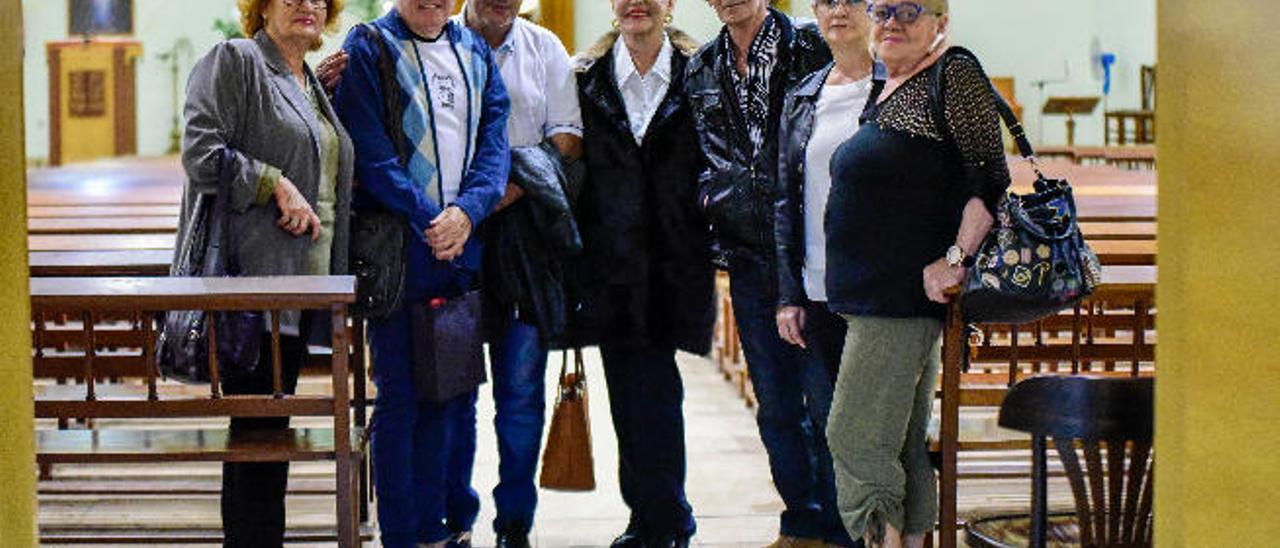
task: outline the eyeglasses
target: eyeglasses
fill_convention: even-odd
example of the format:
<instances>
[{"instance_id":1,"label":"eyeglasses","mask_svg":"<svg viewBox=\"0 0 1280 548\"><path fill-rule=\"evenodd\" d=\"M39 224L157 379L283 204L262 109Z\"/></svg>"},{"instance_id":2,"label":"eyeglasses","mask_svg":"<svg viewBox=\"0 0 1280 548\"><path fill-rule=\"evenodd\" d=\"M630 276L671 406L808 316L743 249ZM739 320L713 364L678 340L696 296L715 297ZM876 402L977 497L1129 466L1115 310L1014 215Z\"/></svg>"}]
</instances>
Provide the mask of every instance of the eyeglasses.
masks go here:
<instances>
[{"instance_id":1,"label":"eyeglasses","mask_svg":"<svg viewBox=\"0 0 1280 548\"><path fill-rule=\"evenodd\" d=\"M921 15L925 13L925 8L918 4L910 2L905 2L893 6L889 6L881 4L872 3L868 5L867 12L875 24L886 24L891 18L901 24L910 24L918 20Z\"/></svg>"},{"instance_id":2,"label":"eyeglasses","mask_svg":"<svg viewBox=\"0 0 1280 548\"><path fill-rule=\"evenodd\" d=\"M322 10L327 11L329 0L281 0L286 7L295 8L301 5L317 10Z\"/></svg>"},{"instance_id":3,"label":"eyeglasses","mask_svg":"<svg viewBox=\"0 0 1280 548\"><path fill-rule=\"evenodd\" d=\"M832 11L838 7L843 6L852 9L856 6L863 3L865 0L816 0L816 5Z\"/></svg>"}]
</instances>

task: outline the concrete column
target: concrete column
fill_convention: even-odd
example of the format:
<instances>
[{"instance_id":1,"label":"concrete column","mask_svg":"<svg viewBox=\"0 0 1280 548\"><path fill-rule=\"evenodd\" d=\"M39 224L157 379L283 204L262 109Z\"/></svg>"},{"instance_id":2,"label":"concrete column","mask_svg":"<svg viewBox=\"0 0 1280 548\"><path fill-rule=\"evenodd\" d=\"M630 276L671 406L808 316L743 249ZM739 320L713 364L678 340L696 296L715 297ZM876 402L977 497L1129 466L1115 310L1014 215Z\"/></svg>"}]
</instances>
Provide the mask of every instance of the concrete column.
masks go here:
<instances>
[{"instance_id":1,"label":"concrete column","mask_svg":"<svg viewBox=\"0 0 1280 548\"><path fill-rule=\"evenodd\" d=\"M1158 9L1157 139L1159 150L1159 245L1155 543L1159 548L1248 547L1275 546L1280 539L1280 390L1280 221L1280 105L1280 34L1275 29L1275 0L1242 0L1226 3L1159 0Z\"/></svg>"},{"instance_id":2,"label":"concrete column","mask_svg":"<svg viewBox=\"0 0 1280 548\"><path fill-rule=\"evenodd\" d=\"M0 500L0 547L36 546L36 473L34 463L32 376L26 230L26 193L23 106L23 54L21 1L0 1L0 76L0 139L0 203L7 213L0 215L0 306L4 307L0 319L0 486L4 487Z\"/></svg>"}]
</instances>

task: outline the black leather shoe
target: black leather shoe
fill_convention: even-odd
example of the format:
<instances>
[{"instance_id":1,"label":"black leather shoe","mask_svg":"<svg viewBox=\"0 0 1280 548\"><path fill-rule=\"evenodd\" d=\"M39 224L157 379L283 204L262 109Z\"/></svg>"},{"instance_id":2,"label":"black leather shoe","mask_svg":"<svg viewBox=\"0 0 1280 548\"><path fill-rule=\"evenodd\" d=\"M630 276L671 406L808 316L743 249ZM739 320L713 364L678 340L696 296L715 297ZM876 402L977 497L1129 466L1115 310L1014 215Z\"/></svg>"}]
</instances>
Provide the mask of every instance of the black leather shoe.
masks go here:
<instances>
[{"instance_id":1,"label":"black leather shoe","mask_svg":"<svg viewBox=\"0 0 1280 548\"><path fill-rule=\"evenodd\" d=\"M501 532L496 535L495 548L530 548L530 545L527 533Z\"/></svg>"},{"instance_id":2,"label":"black leather shoe","mask_svg":"<svg viewBox=\"0 0 1280 548\"><path fill-rule=\"evenodd\" d=\"M666 537L650 540L644 544L645 548L688 548L690 544L690 537L682 535Z\"/></svg>"},{"instance_id":3,"label":"black leather shoe","mask_svg":"<svg viewBox=\"0 0 1280 548\"><path fill-rule=\"evenodd\" d=\"M623 533L612 541L609 548L647 548L647 545L640 536L635 533L629 531Z\"/></svg>"}]
</instances>

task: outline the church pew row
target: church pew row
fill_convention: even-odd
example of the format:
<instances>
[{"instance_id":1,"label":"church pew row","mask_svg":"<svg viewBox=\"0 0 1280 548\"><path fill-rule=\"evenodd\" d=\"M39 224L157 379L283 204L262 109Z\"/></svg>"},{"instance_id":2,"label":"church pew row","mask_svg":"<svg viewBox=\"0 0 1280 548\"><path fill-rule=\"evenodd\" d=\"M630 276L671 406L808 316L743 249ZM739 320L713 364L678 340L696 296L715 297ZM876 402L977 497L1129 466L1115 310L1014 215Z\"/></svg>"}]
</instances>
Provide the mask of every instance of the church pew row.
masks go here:
<instances>
[{"instance_id":1,"label":"church pew row","mask_svg":"<svg viewBox=\"0 0 1280 548\"><path fill-rule=\"evenodd\" d=\"M336 538L341 546L356 546L360 534L358 494L364 422L364 372L361 360L355 360L354 372L348 368L349 333L340 327L332 333L337 350L330 357L332 394L287 396L278 392L261 396L226 396L218 389L216 364L210 364L215 381L202 390L162 392L155 367L124 367L124 360L108 351L99 356L100 345L141 343L142 351L132 358L135 363L152 364L156 313L169 309L238 310L314 309L331 313L335 325L346 326L346 308L354 299L354 278L346 277L190 279L164 278L34 278L31 282L33 325L33 362L37 376L70 378L81 385L42 385L35 402L36 418L64 422L79 419L132 419L270 416L332 417L332 427L291 429L283 433L230 439L225 429L123 428L99 429L43 429L37 432L37 463L46 466L56 463L149 462L158 463L192 461L233 462L276 460L326 460L336 462ZM130 340L130 330L98 330L97 316L134 317L143 335ZM63 326L46 318L70 314L80 319L80 331L74 335ZM62 353L78 336L82 351L70 362ZM106 385L97 381L108 376L124 377L127 382ZM354 398L348 390L349 382L354 386ZM278 377L279 361L272 361Z\"/></svg>"}]
</instances>

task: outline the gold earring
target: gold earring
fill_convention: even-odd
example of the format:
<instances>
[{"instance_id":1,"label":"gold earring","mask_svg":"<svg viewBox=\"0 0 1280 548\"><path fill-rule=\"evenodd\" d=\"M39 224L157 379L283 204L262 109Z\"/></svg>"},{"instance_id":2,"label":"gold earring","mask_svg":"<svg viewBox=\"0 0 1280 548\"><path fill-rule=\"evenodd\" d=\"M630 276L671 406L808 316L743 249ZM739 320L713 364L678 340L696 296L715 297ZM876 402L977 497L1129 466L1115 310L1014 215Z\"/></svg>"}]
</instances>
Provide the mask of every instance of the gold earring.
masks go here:
<instances>
[{"instance_id":1,"label":"gold earring","mask_svg":"<svg viewBox=\"0 0 1280 548\"><path fill-rule=\"evenodd\" d=\"M672 14L668 13L664 18L664 25L668 26L672 23L673 19L673 18Z\"/></svg>"},{"instance_id":2,"label":"gold earring","mask_svg":"<svg viewBox=\"0 0 1280 548\"><path fill-rule=\"evenodd\" d=\"M620 24L619 20L615 18L615 19L612 20L611 24L613 29L617 30L620 28Z\"/></svg>"}]
</instances>

